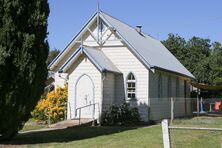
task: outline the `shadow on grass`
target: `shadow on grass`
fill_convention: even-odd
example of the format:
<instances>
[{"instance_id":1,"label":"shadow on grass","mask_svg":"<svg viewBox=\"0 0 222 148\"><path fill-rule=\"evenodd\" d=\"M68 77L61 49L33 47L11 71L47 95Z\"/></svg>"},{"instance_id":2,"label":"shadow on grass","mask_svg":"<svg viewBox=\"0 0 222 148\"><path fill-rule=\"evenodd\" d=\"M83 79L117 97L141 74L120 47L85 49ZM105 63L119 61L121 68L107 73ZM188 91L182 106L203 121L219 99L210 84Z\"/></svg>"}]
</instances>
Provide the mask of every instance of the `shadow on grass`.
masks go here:
<instances>
[{"instance_id":1,"label":"shadow on grass","mask_svg":"<svg viewBox=\"0 0 222 148\"><path fill-rule=\"evenodd\" d=\"M116 133L119 133L128 130L132 130L140 127L106 127L100 126L102 127L95 127L83 126L81 127L77 127L62 129L55 130L49 131L42 131L26 133L22 133L18 134L15 138L10 141L0 142L0 144L20 145L27 144L39 144L43 143L62 142L66 142L80 140L97 137L99 136L108 135Z\"/></svg>"}]
</instances>

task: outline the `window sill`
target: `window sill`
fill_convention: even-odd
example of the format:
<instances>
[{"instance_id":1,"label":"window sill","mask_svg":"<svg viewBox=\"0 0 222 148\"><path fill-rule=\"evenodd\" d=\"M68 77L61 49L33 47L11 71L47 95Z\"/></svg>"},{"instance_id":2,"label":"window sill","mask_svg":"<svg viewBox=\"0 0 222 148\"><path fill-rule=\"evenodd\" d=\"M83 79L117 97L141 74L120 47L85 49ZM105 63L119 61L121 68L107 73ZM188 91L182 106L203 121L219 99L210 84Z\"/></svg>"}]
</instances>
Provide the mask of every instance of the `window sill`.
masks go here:
<instances>
[{"instance_id":1,"label":"window sill","mask_svg":"<svg viewBox=\"0 0 222 148\"><path fill-rule=\"evenodd\" d=\"M139 101L135 98L128 98L126 99L124 100L126 101Z\"/></svg>"}]
</instances>

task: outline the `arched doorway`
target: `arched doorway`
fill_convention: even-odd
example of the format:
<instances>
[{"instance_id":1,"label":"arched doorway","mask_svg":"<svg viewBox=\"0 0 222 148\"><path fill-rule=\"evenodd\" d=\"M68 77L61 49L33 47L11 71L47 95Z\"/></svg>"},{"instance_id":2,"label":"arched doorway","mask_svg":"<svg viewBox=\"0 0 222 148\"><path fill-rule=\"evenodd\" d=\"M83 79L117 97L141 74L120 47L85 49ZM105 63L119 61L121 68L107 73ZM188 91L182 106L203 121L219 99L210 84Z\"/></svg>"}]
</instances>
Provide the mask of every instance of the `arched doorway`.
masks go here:
<instances>
[{"instance_id":1,"label":"arched doorway","mask_svg":"<svg viewBox=\"0 0 222 148\"><path fill-rule=\"evenodd\" d=\"M93 116L93 105L89 105L94 103L94 84L90 76L83 74L84 75L80 76L76 83L76 87L75 104L75 108L77 112L76 113L78 119L79 117L79 112L80 110L77 108L83 107L81 110L81 118L92 118ZM83 106L88 106L86 107Z\"/></svg>"}]
</instances>

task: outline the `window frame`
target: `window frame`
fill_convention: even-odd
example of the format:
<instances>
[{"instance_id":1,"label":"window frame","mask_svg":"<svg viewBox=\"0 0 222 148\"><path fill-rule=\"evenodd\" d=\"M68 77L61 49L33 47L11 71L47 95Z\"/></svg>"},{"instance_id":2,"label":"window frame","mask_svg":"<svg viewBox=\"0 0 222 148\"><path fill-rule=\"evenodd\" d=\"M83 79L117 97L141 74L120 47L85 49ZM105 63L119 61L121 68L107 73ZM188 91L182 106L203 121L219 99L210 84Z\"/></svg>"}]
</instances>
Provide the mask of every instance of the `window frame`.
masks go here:
<instances>
[{"instance_id":1,"label":"window frame","mask_svg":"<svg viewBox=\"0 0 222 148\"><path fill-rule=\"evenodd\" d=\"M126 100L138 100L136 98L137 84L136 78L134 73L130 72L129 72L126 78ZM134 78L135 79L128 78L132 75ZM130 93L128 87L129 88L133 89L132 90ZM131 97L129 97L128 98L129 94L131 94ZM129 87L129 84L131 84L131 87ZM133 95L133 93L135 97L132 97ZM133 85L134 83L134 87Z\"/></svg>"}]
</instances>

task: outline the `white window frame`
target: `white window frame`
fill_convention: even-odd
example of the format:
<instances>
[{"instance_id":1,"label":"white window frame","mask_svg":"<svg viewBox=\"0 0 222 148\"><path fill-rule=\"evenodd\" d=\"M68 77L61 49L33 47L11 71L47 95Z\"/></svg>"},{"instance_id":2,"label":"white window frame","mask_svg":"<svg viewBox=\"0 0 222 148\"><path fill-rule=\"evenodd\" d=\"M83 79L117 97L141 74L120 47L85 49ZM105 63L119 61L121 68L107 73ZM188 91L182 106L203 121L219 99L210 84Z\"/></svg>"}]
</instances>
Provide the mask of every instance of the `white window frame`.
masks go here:
<instances>
[{"instance_id":1,"label":"white window frame","mask_svg":"<svg viewBox=\"0 0 222 148\"><path fill-rule=\"evenodd\" d=\"M136 99L136 79L135 75L131 72L127 75L126 82L126 94L127 96L126 95L127 100L132 100ZM133 80L129 79L129 78L131 75L135 78ZM131 87L130 87L132 90L133 91L129 91L129 87L128 88L129 84L131 84ZM131 94L131 97L129 97L128 98L129 94ZM133 95L133 93L135 97L132 97ZM133 86L134 83L134 88Z\"/></svg>"}]
</instances>

